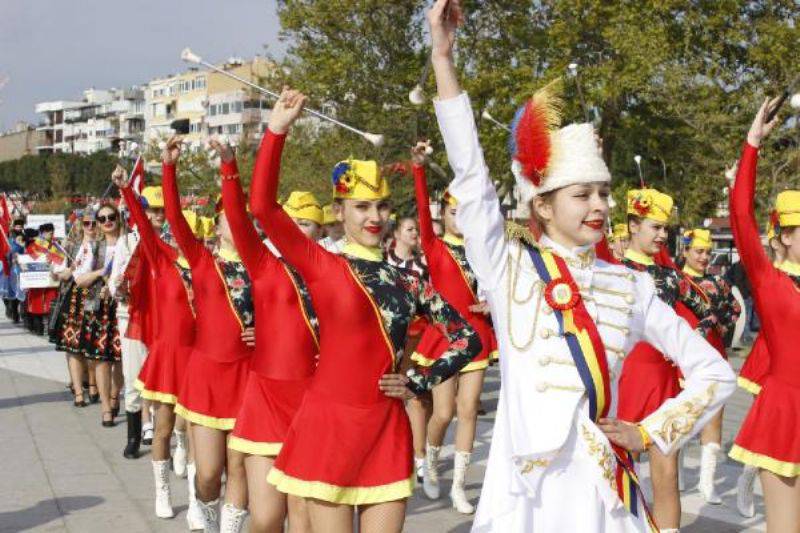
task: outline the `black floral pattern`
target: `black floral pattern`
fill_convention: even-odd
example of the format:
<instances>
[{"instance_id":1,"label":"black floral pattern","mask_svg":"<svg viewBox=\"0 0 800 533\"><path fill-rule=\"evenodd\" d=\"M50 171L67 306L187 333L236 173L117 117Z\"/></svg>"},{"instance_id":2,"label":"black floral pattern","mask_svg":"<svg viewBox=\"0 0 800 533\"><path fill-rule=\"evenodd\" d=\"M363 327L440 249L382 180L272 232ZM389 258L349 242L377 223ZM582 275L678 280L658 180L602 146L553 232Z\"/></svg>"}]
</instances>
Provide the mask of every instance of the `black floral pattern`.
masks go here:
<instances>
[{"instance_id":1,"label":"black floral pattern","mask_svg":"<svg viewBox=\"0 0 800 533\"><path fill-rule=\"evenodd\" d=\"M698 289L684 276L672 268L655 264L645 265L627 258L623 258L622 262L627 267L640 272L647 272L654 279L657 296L668 305L674 308L679 301L688 307L699 320L695 329L705 337L716 327L715 320L710 306Z\"/></svg>"},{"instance_id":2,"label":"black floral pattern","mask_svg":"<svg viewBox=\"0 0 800 533\"><path fill-rule=\"evenodd\" d=\"M730 285L721 277L715 275L707 274L700 277L693 277L693 279L699 286L710 300L711 316L720 337L725 338L728 332L733 328L741 313L741 307L736 299L733 295Z\"/></svg>"},{"instance_id":3,"label":"black floral pattern","mask_svg":"<svg viewBox=\"0 0 800 533\"><path fill-rule=\"evenodd\" d=\"M476 276L469 264L467 260L465 248L463 245L457 245L443 241L446 246L457 263L459 267L464 274L473 293L473 294L477 294L478 285Z\"/></svg>"},{"instance_id":4,"label":"black floral pattern","mask_svg":"<svg viewBox=\"0 0 800 533\"><path fill-rule=\"evenodd\" d=\"M311 297L307 287L297 271L282 258L278 258L282 263L291 277L300 295L303 311L308 321L312 328L315 339L319 344L319 321L316 313L313 307Z\"/></svg>"},{"instance_id":5,"label":"black floral pattern","mask_svg":"<svg viewBox=\"0 0 800 533\"><path fill-rule=\"evenodd\" d=\"M192 311L193 316L197 316L194 307L194 298L191 269L188 264L184 264L180 261L175 261L173 264L177 270L186 292L189 305Z\"/></svg>"},{"instance_id":6,"label":"black floral pattern","mask_svg":"<svg viewBox=\"0 0 800 533\"><path fill-rule=\"evenodd\" d=\"M431 285L412 272L394 267L385 262L371 261L347 256L349 264L378 307L383 319L384 326L391 341L396 362L402 358L409 324L416 315L425 315L450 341L450 348L431 366L423 370L409 370L408 375L410 380L408 387L417 394L421 394L455 374L472 360L481 351L481 342L476 332L457 311L444 301Z\"/></svg>"},{"instance_id":7,"label":"black floral pattern","mask_svg":"<svg viewBox=\"0 0 800 533\"><path fill-rule=\"evenodd\" d=\"M224 284L235 311L244 329L254 327L254 309L252 295L252 284L242 261L228 261L218 257L216 260L224 279Z\"/></svg>"}]
</instances>

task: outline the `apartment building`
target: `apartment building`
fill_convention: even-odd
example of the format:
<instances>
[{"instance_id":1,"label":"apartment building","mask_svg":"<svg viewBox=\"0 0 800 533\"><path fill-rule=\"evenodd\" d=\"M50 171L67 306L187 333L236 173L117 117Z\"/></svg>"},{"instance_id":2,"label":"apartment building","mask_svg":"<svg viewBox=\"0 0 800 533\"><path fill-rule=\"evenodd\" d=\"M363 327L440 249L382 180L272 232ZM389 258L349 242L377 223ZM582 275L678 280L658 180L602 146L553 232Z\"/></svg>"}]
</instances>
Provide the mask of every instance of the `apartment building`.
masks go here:
<instances>
[{"instance_id":1,"label":"apartment building","mask_svg":"<svg viewBox=\"0 0 800 533\"><path fill-rule=\"evenodd\" d=\"M13 129L0 134L0 162L17 159L26 155L35 155L37 152L38 140L41 133L33 126L25 122L18 122Z\"/></svg>"}]
</instances>

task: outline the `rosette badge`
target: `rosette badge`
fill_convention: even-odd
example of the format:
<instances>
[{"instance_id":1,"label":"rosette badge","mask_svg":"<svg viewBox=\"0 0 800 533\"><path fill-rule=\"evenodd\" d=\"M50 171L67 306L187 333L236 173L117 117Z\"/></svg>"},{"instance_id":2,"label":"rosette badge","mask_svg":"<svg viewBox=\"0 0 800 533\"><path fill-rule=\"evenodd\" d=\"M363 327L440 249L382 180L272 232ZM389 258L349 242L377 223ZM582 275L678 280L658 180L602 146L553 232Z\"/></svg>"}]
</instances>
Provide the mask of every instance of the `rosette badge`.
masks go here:
<instances>
[{"instance_id":1,"label":"rosette badge","mask_svg":"<svg viewBox=\"0 0 800 533\"><path fill-rule=\"evenodd\" d=\"M546 286L544 293L547 304L552 308L561 311L569 310L575 307L580 301L580 293L578 288L574 281L561 278L551 280Z\"/></svg>"}]
</instances>

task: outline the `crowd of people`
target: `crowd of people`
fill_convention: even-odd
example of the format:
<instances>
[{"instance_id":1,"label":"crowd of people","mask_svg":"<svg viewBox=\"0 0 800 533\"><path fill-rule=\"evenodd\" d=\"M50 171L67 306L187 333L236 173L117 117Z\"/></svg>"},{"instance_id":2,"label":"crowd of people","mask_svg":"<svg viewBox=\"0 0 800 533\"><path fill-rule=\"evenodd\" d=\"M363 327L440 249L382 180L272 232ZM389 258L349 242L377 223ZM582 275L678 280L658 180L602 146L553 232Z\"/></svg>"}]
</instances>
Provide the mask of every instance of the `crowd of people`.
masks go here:
<instances>
[{"instance_id":1,"label":"crowd of people","mask_svg":"<svg viewBox=\"0 0 800 533\"><path fill-rule=\"evenodd\" d=\"M217 137L208 142L218 156L221 191L212 222L182 207L177 174L183 149L179 135L170 138L162 152L162 184L138 190L120 165L111 174L121 199L88 206L74 217L66 241L54 241L52 224L26 230L23 219L6 222L2 291L7 317L50 339L65 354L75 408L100 402L102 426L114 427L124 399L127 430L124 457L138 459L142 442L151 445L155 516L173 518L170 471L187 480L190 498L186 519L190 530L241 532L248 514L250 531L400 532L416 482L429 500L441 498L440 460L447 429L456 418L450 499L455 512L474 515L473 532L650 531L677 532L681 524L681 448L697 434L701 444L699 493L708 504L720 504L715 475L722 444L722 408L737 383L726 354L741 315L759 314L760 332L737 381L756 397L729 454L744 465L737 489L737 507L743 516L754 516L753 483L761 476L769 531L800 532L800 439L796 430L800 409L800 374L787 329L800 321L800 190L778 194L765 252L753 209L758 147L779 121L766 119L776 101L765 101L752 124L731 189L731 225L740 260L734 282L709 272L713 240L708 228L686 230L673 258L668 249L674 200L669 194L645 186L627 191L624 223L609 229L610 175L591 124L561 125L559 93L549 84L522 105L511 127L511 168L530 221L506 221L484 160L468 95L461 89L451 53L463 12L456 0L437 0L428 15L438 97L434 105L454 178L445 193L432 197L427 185L428 141L418 141L396 179L374 161L349 158L332 165L332 203L323 206L311 192L295 191L278 203L282 148L306 101L301 92L285 87L270 114L246 195L233 148ZM465 492L487 368L499 364L501 385L486 472L477 509ZM43 256L58 287L20 290L20 255ZM414 180L417 216L395 216L391 201L391 179ZM648 456L653 497L648 503L635 470L641 455ZM578 503L580 511L565 508L565 500Z\"/></svg>"}]
</instances>

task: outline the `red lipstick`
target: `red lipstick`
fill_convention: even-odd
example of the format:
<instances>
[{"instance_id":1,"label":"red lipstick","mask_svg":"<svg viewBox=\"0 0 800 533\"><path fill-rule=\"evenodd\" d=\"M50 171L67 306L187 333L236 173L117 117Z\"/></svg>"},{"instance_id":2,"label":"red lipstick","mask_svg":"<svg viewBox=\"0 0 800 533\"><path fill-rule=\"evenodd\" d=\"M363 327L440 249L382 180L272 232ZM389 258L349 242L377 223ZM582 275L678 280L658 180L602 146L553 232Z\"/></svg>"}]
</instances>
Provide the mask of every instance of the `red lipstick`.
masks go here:
<instances>
[{"instance_id":1,"label":"red lipstick","mask_svg":"<svg viewBox=\"0 0 800 533\"><path fill-rule=\"evenodd\" d=\"M591 221L584 221L583 224L595 230L600 230L602 229L604 225L604 221L602 220L593 220Z\"/></svg>"},{"instance_id":2,"label":"red lipstick","mask_svg":"<svg viewBox=\"0 0 800 533\"><path fill-rule=\"evenodd\" d=\"M365 226L365 228L364 229L370 233L377 235L381 233L382 229L380 226Z\"/></svg>"}]
</instances>

